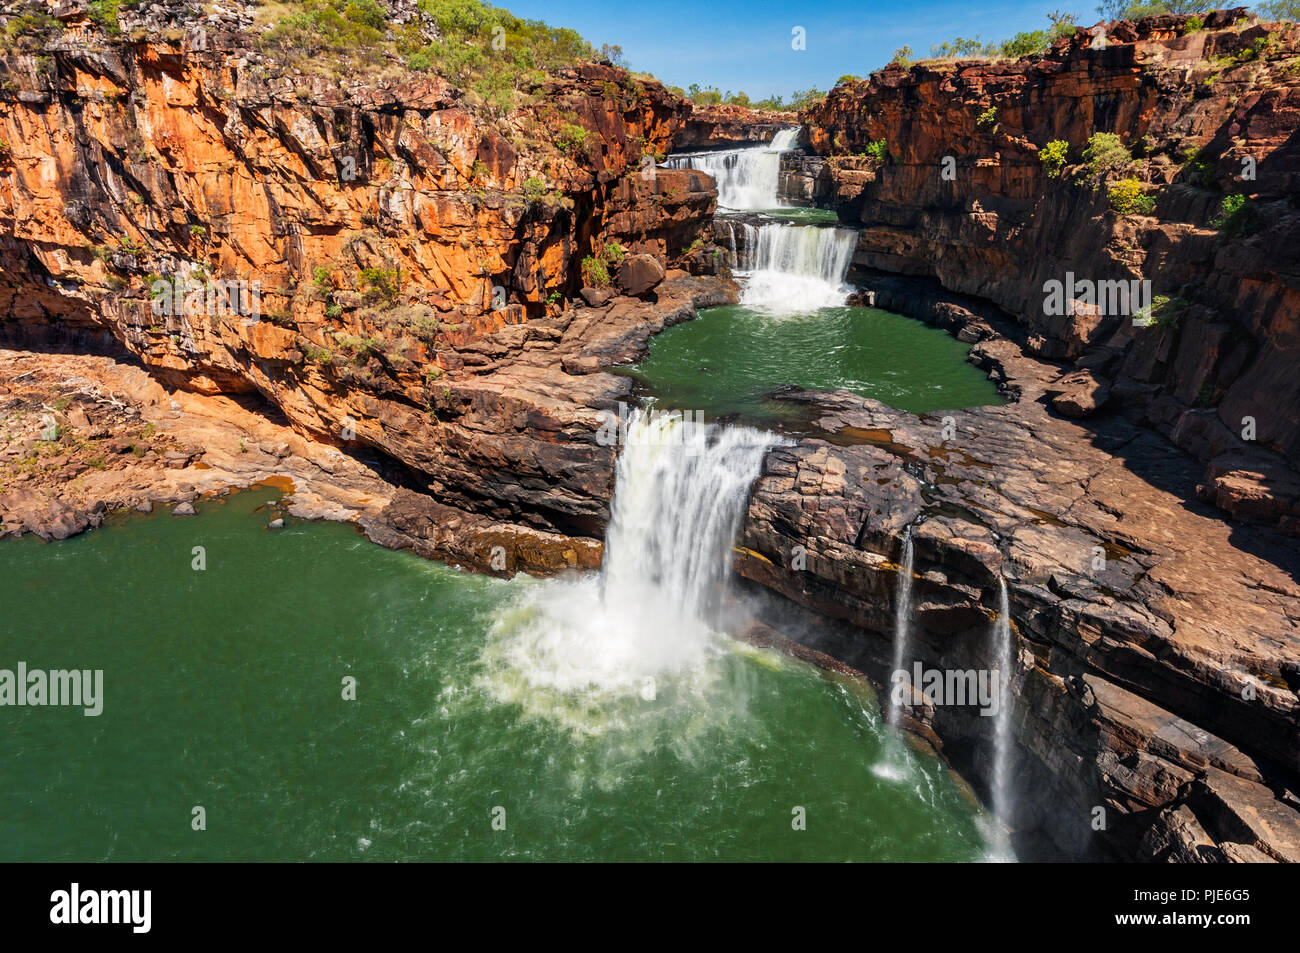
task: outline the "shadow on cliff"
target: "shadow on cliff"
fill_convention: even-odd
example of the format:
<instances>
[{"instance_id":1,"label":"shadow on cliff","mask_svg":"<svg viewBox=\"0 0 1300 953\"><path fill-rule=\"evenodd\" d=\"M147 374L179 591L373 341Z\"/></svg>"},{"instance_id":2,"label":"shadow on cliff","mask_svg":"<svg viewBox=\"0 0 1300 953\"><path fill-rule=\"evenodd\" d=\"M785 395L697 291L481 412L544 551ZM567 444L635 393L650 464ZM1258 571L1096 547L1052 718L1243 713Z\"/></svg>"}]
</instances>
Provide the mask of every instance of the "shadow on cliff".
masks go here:
<instances>
[{"instance_id":1,"label":"shadow on cliff","mask_svg":"<svg viewBox=\"0 0 1300 953\"><path fill-rule=\"evenodd\" d=\"M1204 474L1204 465L1156 431L1133 423L1116 413L1106 413L1071 422L1089 431L1091 444L1124 464L1125 468L1151 485L1178 498L1181 508L1202 518L1224 524L1229 528L1229 539L1233 547L1274 565L1295 581L1300 581L1300 540L1288 537L1268 526L1246 523L1197 498L1196 489ZM1205 540L1189 539L1184 542L1188 548L1205 544ZM1050 397L1044 396L1037 400L1048 407L1050 412Z\"/></svg>"}]
</instances>

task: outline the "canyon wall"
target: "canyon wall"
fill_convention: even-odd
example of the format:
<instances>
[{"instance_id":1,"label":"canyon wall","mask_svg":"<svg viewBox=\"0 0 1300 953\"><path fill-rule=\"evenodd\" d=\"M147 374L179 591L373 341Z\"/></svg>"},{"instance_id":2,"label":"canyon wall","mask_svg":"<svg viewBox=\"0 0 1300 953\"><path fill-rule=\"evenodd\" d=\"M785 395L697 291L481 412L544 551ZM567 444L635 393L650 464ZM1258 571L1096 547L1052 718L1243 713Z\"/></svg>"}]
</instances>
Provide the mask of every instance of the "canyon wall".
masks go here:
<instances>
[{"instance_id":1,"label":"canyon wall","mask_svg":"<svg viewBox=\"0 0 1300 953\"><path fill-rule=\"evenodd\" d=\"M1104 49L1087 30L1057 42L1049 53L1012 62L933 62L889 69L837 89L805 116L804 151L782 157L786 195L830 207L861 230L855 258L859 302L915 315L958 336L1009 399L1007 405L912 416L845 392L785 394L808 409L817 435L770 454L752 497L736 560L741 575L813 612L783 620L805 642L889 685L903 536L914 541L912 656L924 669L945 672L999 669L994 636L1000 585L1007 584L1016 650L1011 677L1014 797L1007 818L1021 856L1202 862L1300 860L1300 559L1294 464L1299 459L1300 177L1300 28L1259 24L1236 10L1208 15L1199 31L1183 16L1110 24ZM968 707L904 692L913 728L926 735L986 794L991 790L995 726ZM1133 313L1082 300L1058 314L1044 307L1048 288L1067 274L1092 281L1150 279L1155 293L1177 301L1163 320L1135 325ZM1090 181L1083 151L1098 132L1117 134L1132 153L1117 173ZM1126 177L1154 201L1137 209L1112 207L1111 187ZM1214 222L1229 193L1246 196L1247 221ZM1069 144L1058 169L1042 155L1053 139ZM1255 418L1254 440L1243 440L1243 418Z\"/></svg>"},{"instance_id":2,"label":"canyon wall","mask_svg":"<svg viewBox=\"0 0 1300 953\"><path fill-rule=\"evenodd\" d=\"M1011 62L932 61L904 69L895 63L865 80L838 87L804 116L811 156L792 156L784 163L789 191L837 209L842 219L863 227L855 260L866 279L872 270L934 279L945 289L990 301L1026 327L1030 353L1074 363L1080 373L1073 388L1089 397L1061 401L1064 411L1083 415L1106 403L1158 429L1206 463L1200 494L1235 515L1300 532L1300 373L1300 26L1259 23L1240 10L1208 14L1201 30L1182 16L1112 24L1103 49L1085 29L1056 42L1048 53ZM1095 299L1068 309L1051 308L1045 284L1071 275L1078 283L1149 279L1158 307L1151 326L1135 327L1132 312ZM1090 176L1083 151L1096 133L1114 133L1132 153L1131 169L1111 171L1109 186ZM1116 211L1110 199L1116 179L1135 179L1151 207ZM1227 194L1243 195L1246 208L1225 225L1215 224ZM1043 155L1053 140L1069 145L1059 172Z\"/></svg>"},{"instance_id":3,"label":"canyon wall","mask_svg":"<svg viewBox=\"0 0 1300 953\"><path fill-rule=\"evenodd\" d=\"M186 7L151 8L140 28L110 37L76 1L55 7L64 27L38 49L0 55L0 333L16 344L112 340L170 385L210 394L256 392L304 433L350 448L374 447L410 468L414 484L450 504L544 530L597 538L607 517L614 449L595 442L599 412L627 394L627 380L599 374L590 354L633 329L649 330L691 314L694 297L657 292L667 269L715 270L704 247L717 195L707 175L653 167L686 123L690 106L657 83L599 64L581 63L527 89L521 108L499 115L432 74L349 77L291 69L257 45L249 6L205 17ZM581 262L615 242L620 246L609 289L587 308Z\"/></svg>"},{"instance_id":4,"label":"canyon wall","mask_svg":"<svg viewBox=\"0 0 1300 953\"><path fill-rule=\"evenodd\" d=\"M799 125L799 117L796 112L760 111L734 105L693 106L682 129L674 138L673 146L676 151L691 151L713 149L736 148L770 142L779 130Z\"/></svg>"}]
</instances>

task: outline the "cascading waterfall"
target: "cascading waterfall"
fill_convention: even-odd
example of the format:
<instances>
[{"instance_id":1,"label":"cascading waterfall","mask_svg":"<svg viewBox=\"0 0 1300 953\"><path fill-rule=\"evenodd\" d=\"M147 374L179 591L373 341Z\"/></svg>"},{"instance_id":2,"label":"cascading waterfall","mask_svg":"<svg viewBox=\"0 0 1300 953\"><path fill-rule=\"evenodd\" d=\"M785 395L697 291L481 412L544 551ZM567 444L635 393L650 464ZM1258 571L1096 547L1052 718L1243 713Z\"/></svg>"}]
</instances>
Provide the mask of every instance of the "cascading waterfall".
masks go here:
<instances>
[{"instance_id":1,"label":"cascading waterfall","mask_svg":"<svg viewBox=\"0 0 1300 953\"><path fill-rule=\"evenodd\" d=\"M731 547L747 502L748 491L767 449L783 439L748 427L697 424L674 414L634 411L627 422L618 465L602 573L550 580L526 590L515 610L498 618L489 641L490 666L503 674L492 683L492 690L527 705L538 703L554 714L557 702L537 702L535 691L621 695L644 688L647 679L683 673L698 666L715 647L720 603L732 568Z\"/></svg>"},{"instance_id":2,"label":"cascading waterfall","mask_svg":"<svg viewBox=\"0 0 1300 953\"><path fill-rule=\"evenodd\" d=\"M994 762L992 785L993 808L996 819L1003 823L1008 821L1011 803L1011 793L1009 787L1009 764L1011 737L1010 714L1011 691L1010 684L1013 661L1013 647L1009 611L1008 591L1005 579L1000 579L999 600L999 611L994 634L996 661L999 672L999 704L995 722Z\"/></svg>"},{"instance_id":3,"label":"cascading waterfall","mask_svg":"<svg viewBox=\"0 0 1300 953\"><path fill-rule=\"evenodd\" d=\"M899 568L899 582L896 597L893 666L887 683L890 691L889 724L896 727L899 723L901 706L893 700L893 681L894 673L901 671L907 662L907 648L910 634L914 552L910 527L904 533Z\"/></svg>"},{"instance_id":4,"label":"cascading waterfall","mask_svg":"<svg viewBox=\"0 0 1300 953\"><path fill-rule=\"evenodd\" d=\"M669 168L691 168L707 173L715 179L719 193L719 206L736 210L760 210L780 207L778 196L780 153L794 148L798 128L789 128L778 131L770 143L741 149L670 155L664 164Z\"/></svg>"},{"instance_id":5,"label":"cascading waterfall","mask_svg":"<svg viewBox=\"0 0 1300 953\"><path fill-rule=\"evenodd\" d=\"M741 305L776 312L806 311L842 305L849 291L844 282L856 244L857 233L850 229L771 223L758 226L742 224L744 240L738 255L738 273L746 278L741 298Z\"/></svg>"},{"instance_id":6,"label":"cascading waterfall","mask_svg":"<svg viewBox=\"0 0 1300 953\"><path fill-rule=\"evenodd\" d=\"M777 441L772 435L749 428L705 424L678 419L678 415L636 411L628 424L626 445L618 462L613 506L602 577L603 599L607 606L634 607L638 616L648 621L657 641L663 641L665 623L689 632L715 623L718 597L731 568L731 547L746 503L748 488L757 474L766 449Z\"/></svg>"}]
</instances>

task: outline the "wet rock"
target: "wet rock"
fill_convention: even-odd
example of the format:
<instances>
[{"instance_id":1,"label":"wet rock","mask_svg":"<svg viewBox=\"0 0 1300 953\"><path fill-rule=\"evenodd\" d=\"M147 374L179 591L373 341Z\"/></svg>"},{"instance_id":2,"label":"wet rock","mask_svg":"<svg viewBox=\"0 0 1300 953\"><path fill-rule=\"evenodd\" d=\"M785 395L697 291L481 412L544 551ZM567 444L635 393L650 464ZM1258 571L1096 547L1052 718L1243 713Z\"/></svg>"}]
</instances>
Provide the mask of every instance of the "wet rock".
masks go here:
<instances>
[{"instance_id":1,"label":"wet rock","mask_svg":"<svg viewBox=\"0 0 1300 953\"><path fill-rule=\"evenodd\" d=\"M189 502L183 502L173 508L171 515L178 517L194 516L196 512L194 506Z\"/></svg>"}]
</instances>

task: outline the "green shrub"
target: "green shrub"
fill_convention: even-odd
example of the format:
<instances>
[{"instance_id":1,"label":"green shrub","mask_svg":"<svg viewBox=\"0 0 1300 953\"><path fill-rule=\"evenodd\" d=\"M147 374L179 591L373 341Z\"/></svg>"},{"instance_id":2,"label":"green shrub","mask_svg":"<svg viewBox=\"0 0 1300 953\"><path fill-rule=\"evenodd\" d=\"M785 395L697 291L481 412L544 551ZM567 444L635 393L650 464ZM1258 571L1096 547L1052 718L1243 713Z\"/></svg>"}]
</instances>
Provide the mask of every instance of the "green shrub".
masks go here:
<instances>
[{"instance_id":1,"label":"green shrub","mask_svg":"<svg viewBox=\"0 0 1300 953\"><path fill-rule=\"evenodd\" d=\"M91 0L86 10L87 15L102 27L111 35L116 36L122 33L122 27L117 24L117 15L123 7L122 0Z\"/></svg>"},{"instance_id":2,"label":"green shrub","mask_svg":"<svg viewBox=\"0 0 1300 953\"><path fill-rule=\"evenodd\" d=\"M316 291L324 296L328 296L333 290L332 274L331 269L325 266L316 266L313 270L313 284Z\"/></svg>"},{"instance_id":3,"label":"green shrub","mask_svg":"<svg viewBox=\"0 0 1300 953\"><path fill-rule=\"evenodd\" d=\"M1135 178L1126 178L1109 186L1108 191L1109 202L1112 208L1121 215L1139 214L1148 215L1153 211L1156 203L1155 197L1144 193L1142 183Z\"/></svg>"},{"instance_id":4,"label":"green shrub","mask_svg":"<svg viewBox=\"0 0 1300 953\"><path fill-rule=\"evenodd\" d=\"M588 256L581 261L581 269L584 285L588 287L607 287L610 283L610 275L606 263L601 257Z\"/></svg>"},{"instance_id":5,"label":"green shrub","mask_svg":"<svg viewBox=\"0 0 1300 953\"><path fill-rule=\"evenodd\" d=\"M865 154L883 162L887 162L889 158L888 148L886 140L883 139L869 142L865 148Z\"/></svg>"},{"instance_id":6,"label":"green shrub","mask_svg":"<svg viewBox=\"0 0 1300 953\"><path fill-rule=\"evenodd\" d=\"M1087 176L1096 184L1126 175L1132 170L1134 163L1130 152L1116 133L1096 133L1091 136L1083 152L1083 158L1086 165Z\"/></svg>"},{"instance_id":7,"label":"green shrub","mask_svg":"<svg viewBox=\"0 0 1300 953\"><path fill-rule=\"evenodd\" d=\"M525 181L523 189L525 198L531 205L541 201L545 196L547 192L546 184L544 180L538 177L534 176Z\"/></svg>"},{"instance_id":8,"label":"green shrub","mask_svg":"<svg viewBox=\"0 0 1300 953\"><path fill-rule=\"evenodd\" d=\"M588 135L588 130L580 125L566 122L562 126L559 132L554 139L555 144L564 152L573 152L585 147Z\"/></svg>"},{"instance_id":9,"label":"green shrub","mask_svg":"<svg viewBox=\"0 0 1300 953\"><path fill-rule=\"evenodd\" d=\"M20 49L29 50L38 49L64 29L62 22L45 12L26 12L13 17L4 26L5 39ZM116 28L115 18L112 25Z\"/></svg>"},{"instance_id":10,"label":"green shrub","mask_svg":"<svg viewBox=\"0 0 1300 953\"><path fill-rule=\"evenodd\" d=\"M400 290L398 286L399 277L397 271L371 267L361 269L359 274L360 280L359 286L360 290L382 297L391 302L395 300Z\"/></svg>"},{"instance_id":11,"label":"green shrub","mask_svg":"<svg viewBox=\"0 0 1300 953\"><path fill-rule=\"evenodd\" d=\"M352 362L359 365L368 360L370 356L381 353L383 349L383 340L377 337L362 337L343 332L334 332L333 337L340 350L352 355Z\"/></svg>"},{"instance_id":12,"label":"green shrub","mask_svg":"<svg viewBox=\"0 0 1300 953\"><path fill-rule=\"evenodd\" d=\"M910 46L905 45L894 52L891 62L897 64L905 69L909 69L915 58L915 54Z\"/></svg>"},{"instance_id":13,"label":"green shrub","mask_svg":"<svg viewBox=\"0 0 1300 953\"><path fill-rule=\"evenodd\" d=\"M407 60L407 67L413 71L426 72L433 68L433 57L426 51L421 50L410 55Z\"/></svg>"},{"instance_id":14,"label":"green shrub","mask_svg":"<svg viewBox=\"0 0 1300 953\"><path fill-rule=\"evenodd\" d=\"M386 27L387 11L374 0L349 0L343 12L344 19L352 23L379 31Z\"/></svg>"},{"instance_id":15,"label":"green shrub","mask_svg":"<svg viewBox=\"0 0 1300 953\"><path fill-rule=\"evenodd\" d=\"M627 255L626 250L622 245L616 242L610 242L605 245L602 252L602 257L608 265L617 267L625 260Z\"/></svg>"},{"instance_id":16,"label":"green shrub","mask_svg":"<svg viewBox=\"0 0 1300 953\"><path fill-rule=\"evenodd\" d=\"M385 42L383 10L372 0L305 0L300 9L281 17L272 29L263 34L259 42L265 47L278 50L289 56L315 59L326 53L345 59L378 60Z\"/></svg>"},{"instance_id":17,"label":"green shrub","mask_svg":"<svg viewBox=\"0 0 1300 953\"><path fill-rule=\"evenodd\" d=\"M996 121L997 113L996 107L991 106L979 114L976 125L983 126L993 125Z\"/></svg>"},{"instance_id":18,"label":"green shrub","mask_svg":"<svg viewBox=\"0 0 1300 953\"><path fill-rule=\"evenodd\" d=\"M1153 298L1150 307L1141 310L1134 315L1134 324L1151 325L1165 327L1176 327L1182 313L1188 305L1187 301L1179 297L1158 295Z\"/></svg>"},{"instance_id":19,"label":"green shrub","mask_svg":"<svg viewBox=\"0 0 1300 953\"><path fill-rule=\"evenodd\" d=\"M1254 206L1242 194L1231 194L1224 197L1217 215L1210 223L1213 227L1230 236L1245 236L1253 233L1259 229L1258 215Z\"/></svg>"},{"instance_id":20,"label":"green shrub","mask_svg":"<svg viewBox=\"0 0 1300 953\"><path fill-rule=\"evenodd\" d=\"M1048 48L1050 41L1047 32L1040 30L1026 32L1020 32L1001 44L999 51L1003 56L1014 59L1044 52Z\"/></svg>"},{"instance_id":21,"label":"green shrub","mask_svg":"<svg viewBox=\"0 0 1300 953\"><path fill-rule=\"evenodd\" d=\"M1201 149L1196 149L1188 153L1183 169L1190 181L1204 188L1212 188L1217 182L1217 171L1215 162Z\"/></svg>"},{"instance_id":22,"label":"green shrub","mask_svg":"<svg viewBox=\"0 0 1300 953\"><path fill-rule=\"evenodd\" d=\"M1184 24L1184 35L1197 33L1204 29L1204 20L1198 16L1191 16Z\"/></svg>"},{"instance_id":23,"label":"green shrub","mask_svg":"<svg viewBox=\"0 0 1300 953\"><path fill-rule=\"evenodd\" d=\"M1067 157L1069 146L1067 140L1050 140L1039 152L1039 159L1049 177L1055 178L1059 177Z\"/></svg>"}]
</instances>

